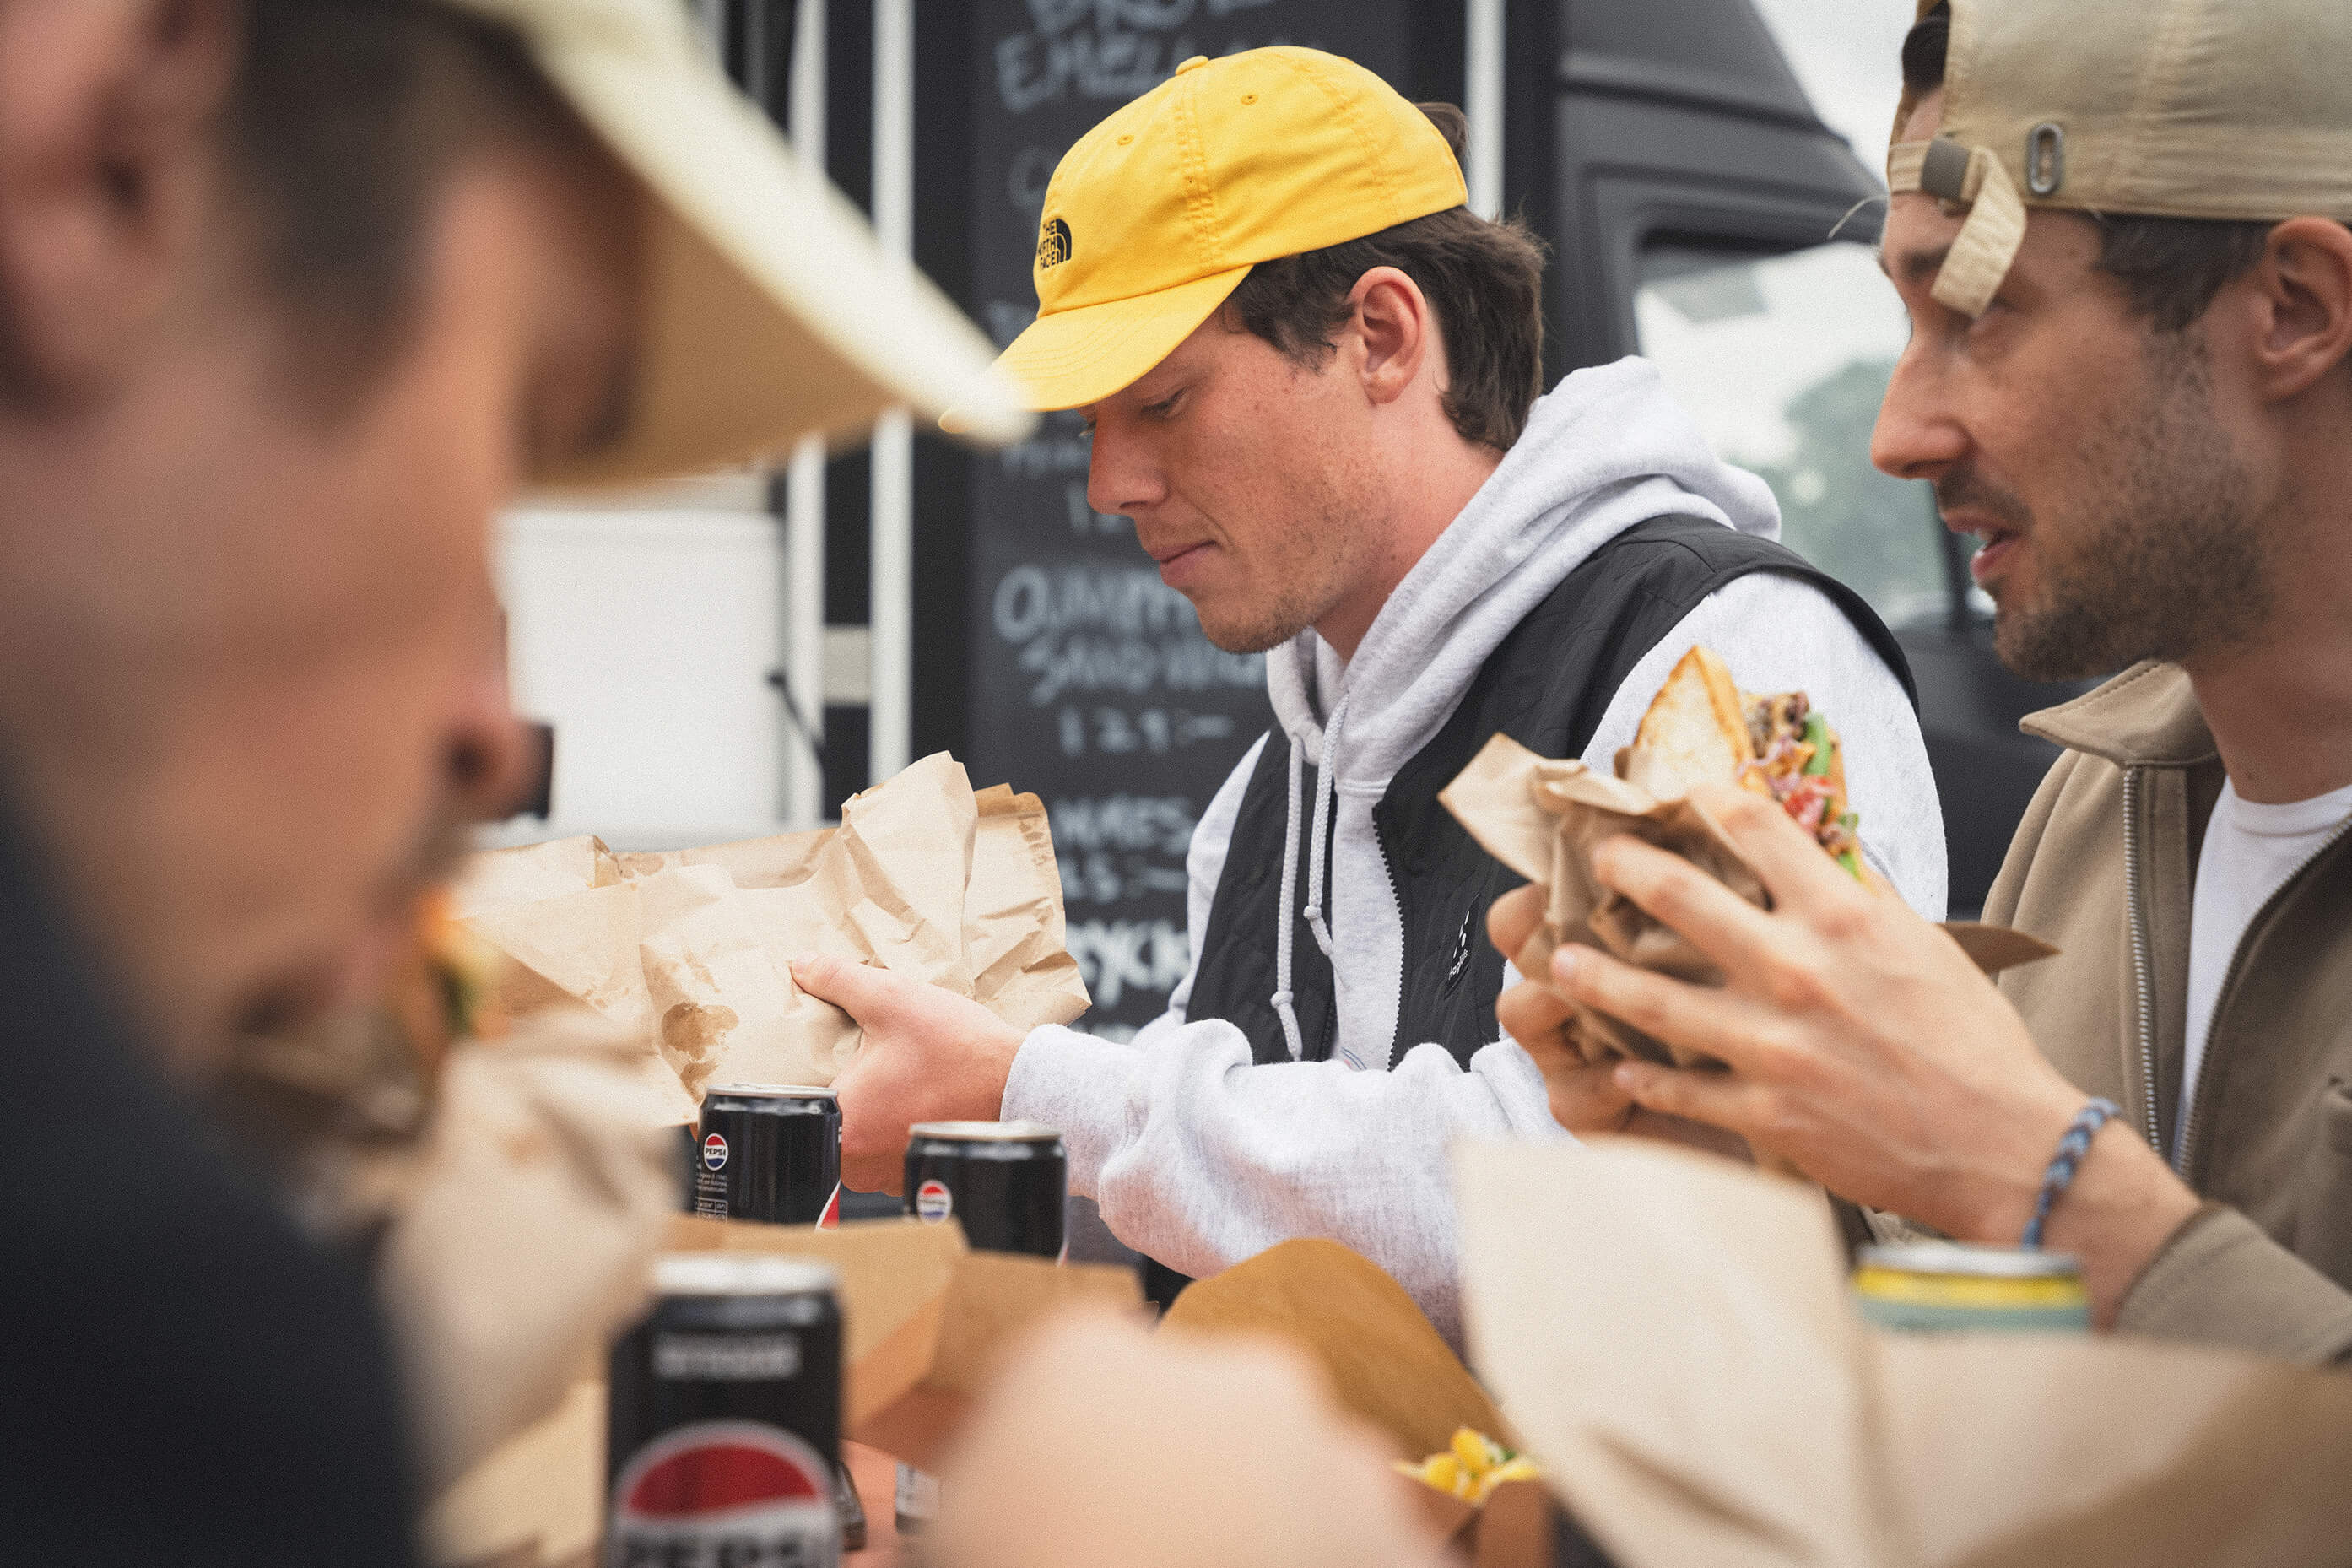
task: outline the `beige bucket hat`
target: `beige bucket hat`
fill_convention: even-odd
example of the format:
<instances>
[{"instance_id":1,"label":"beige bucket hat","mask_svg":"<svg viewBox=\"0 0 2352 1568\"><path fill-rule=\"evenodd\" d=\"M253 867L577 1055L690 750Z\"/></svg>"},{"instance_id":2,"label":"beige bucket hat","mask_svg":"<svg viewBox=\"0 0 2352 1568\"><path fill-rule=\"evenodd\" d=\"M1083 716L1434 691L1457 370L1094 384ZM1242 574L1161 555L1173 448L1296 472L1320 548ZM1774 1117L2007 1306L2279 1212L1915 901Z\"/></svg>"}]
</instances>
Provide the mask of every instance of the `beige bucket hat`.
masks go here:
<instances>
[{"instance_id":1,"label":"beige bucket hat","mask_svg":"<svg viewBox=\"0 0 2352 1568\"><path fill-rule=\"evenodd\" d=\"M2090 212L2242 221L2276 221L2303 215L2352 220L2352 79L2345 47L2352 33L2347 0L1952 0L1942 120L1933 141L1894 143L1887 161L1891 192L1923 191L1969 213L1932 292L1939 303L1974 317L1992 300L2023 237L2027 208L2036 205ZM1895 125L1899 139L1916 101L1906 91ZM1937 0L1918 0L1923 20Z\"/></svg>"},{"instance_id":2,"label":"beige bucket hat","mask_svg":"<svg viewBox=\"0 0 2352 1568\"><path fill-rule=\"evenodd\" d=\"M856 432L895 405L934 418L953 408L957 433L982 442L1018 440L1034 422L1009 384L990 368L994 346L914 268L884 254L862 215L817 172L803 164L757 107L737 91L700 49L679 0L447 0L451 5L511 26L546 78L652 197L637 405L624 438L587 465L541 477L558 486L614 484L669 476L774 454L803 436Z\"/></svg>"}]
</instances>

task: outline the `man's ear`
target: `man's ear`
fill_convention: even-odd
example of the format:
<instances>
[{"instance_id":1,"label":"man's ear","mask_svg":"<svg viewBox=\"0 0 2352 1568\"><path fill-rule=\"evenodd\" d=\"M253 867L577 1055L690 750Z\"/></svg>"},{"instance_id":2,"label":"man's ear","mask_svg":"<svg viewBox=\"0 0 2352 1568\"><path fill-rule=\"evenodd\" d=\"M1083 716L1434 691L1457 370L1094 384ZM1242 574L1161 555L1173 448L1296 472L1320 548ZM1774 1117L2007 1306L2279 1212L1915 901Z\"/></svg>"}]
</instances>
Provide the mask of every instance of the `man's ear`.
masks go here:
<instances>
[{"instance_id":1,"label":"man's ear","mask_svg":"<svg viewBox=\"0 0 2352 1568\"><path fill-rule=\"evenodd\" d=\"M153 326L175 291L189 287L221 191L215 128L235 77L245 17L239 0L9 0L0 5L0 372L11 394L47 401L104 385Z\"/></svg>"},{"instance_id":2,"label":"man's ear","mask_svg":"<svg viewBox=\"0 0 2352 1568\"><path fill-rule=\"evenodd\" d=\"M1370 269L1360 279L1349 295L1354 312L1352 326L1364 346L1360 374L1370 401L1383 405L1394 402L1414 380L1438 344L1434 314L1419 288L1407 274L1391 266Z\"/></svg>"},{"instance_id":3,"label":"man's ear","mask_svg":"<svg viewBox=\"0 0 2352 1568\"><path fill-rule=\"evenodd\" d=\"M2343 364L2352 347L2352 231L2338 222L2315 217L2298 217L2278 225L2270 235L2264 254L2247 281L2259 293L2262 328L2253 343L2258 386L2265 399L2278 401L2295 396Z\"/></svg>"}]
</instances>

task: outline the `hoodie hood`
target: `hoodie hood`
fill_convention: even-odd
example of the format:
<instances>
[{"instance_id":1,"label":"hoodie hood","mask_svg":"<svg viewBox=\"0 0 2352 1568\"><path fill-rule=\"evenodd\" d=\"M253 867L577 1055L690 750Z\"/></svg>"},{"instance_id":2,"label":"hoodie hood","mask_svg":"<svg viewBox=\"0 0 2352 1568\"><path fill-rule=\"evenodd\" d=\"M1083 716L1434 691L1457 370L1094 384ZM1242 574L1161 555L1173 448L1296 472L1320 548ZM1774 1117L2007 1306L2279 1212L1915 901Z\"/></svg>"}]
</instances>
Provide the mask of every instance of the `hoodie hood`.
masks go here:
<instances>
[{"instance_id":1,"label":"hoodie hood","mask_svg":"<svg viewBox=\"0 0 2352 1568\"><path fill-rule=\"evenodd\" d=\"M1620 532L1656 516L1690 515L1771 540L1779 537L1778 504L1762 479L1721 462L1648 362L1633 358L1572 374L1533 406L1527 428L1485 484L1389 596L1351 661L1345 664L1311 627L1266 655L1270 700L1288 740L1288 800L1278 909L1296 909L1305 849L1305 920L1324 954L1334 953L1326 910L1328 878L1356 898L1371 893L1364 868L1334 864L1328 854L1336 795L1345 801L1336 828L1343 844L1370 836L1370 802L1445 721L1495 647L1576 567ZM1270 999L1295 1059L1304 1053L1291 991L1293 920L1283 918L1276 933L1277 988ZM1319 769L1311 809L1303 797L1303 768Z\"/></svg>"},{"instance_id":2,"label":"hoodie hood","mask_svg":"<svg viewBox=\"0 0 2352 1568\"><path fill-rule=\"evenodd\" d=\"M1780 537L1778 504L1761 478L1722 462L1647 361L1631 358L1572 373L1533 405L1526 430L1481 489L1390 595L1351 661L1343 662L1310 627L1266 654L1269 693L1279 724L1312 765L1322 767L1324 720L1348 699L1336 773L1340 784L1379 788L1437 731L1477 670L1504 637L1575 568L1617 533L1655 516L1693 515L1770 540Z\"/></svg>"}]
</instances>

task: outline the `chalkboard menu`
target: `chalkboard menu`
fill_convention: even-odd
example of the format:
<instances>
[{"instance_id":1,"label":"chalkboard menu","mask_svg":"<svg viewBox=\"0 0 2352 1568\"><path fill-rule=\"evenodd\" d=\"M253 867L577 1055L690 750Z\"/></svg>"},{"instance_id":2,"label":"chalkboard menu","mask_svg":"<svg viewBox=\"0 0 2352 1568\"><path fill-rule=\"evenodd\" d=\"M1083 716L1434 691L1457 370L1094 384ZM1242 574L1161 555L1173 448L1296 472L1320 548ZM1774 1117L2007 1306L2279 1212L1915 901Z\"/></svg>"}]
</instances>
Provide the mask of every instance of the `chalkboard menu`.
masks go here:
<instances>
[{"instance_id":1,"label":"chalkboard menu","mask_svg":"<svg viewBox=\"0 0 2352 1568\"><path fill-rule=\"evenodd\" d=\"M1049 805L1068 913L1068 938L1097 1003L1084 1027L1121 1037L1157 1015L1189 966L1184 854L1195 822L1232 767L1271 722L1261 656L1224 653L1204 639L1189 602L1162 583L1125 518L1095 514L1087 502L1088 448L1077 415L1050 415L1031 441L971 464L967 752L972 776L1040 793ZM1036 306L1031 271L1045 184L1065 151L1116 107L1163 81L1184 58L1288 42L1347 55L1402 86L1408 80L1406 7L1374 0L976 0L972 6L971 312L1003 345L1031 321Z\"/></svg>"}]
</instances>

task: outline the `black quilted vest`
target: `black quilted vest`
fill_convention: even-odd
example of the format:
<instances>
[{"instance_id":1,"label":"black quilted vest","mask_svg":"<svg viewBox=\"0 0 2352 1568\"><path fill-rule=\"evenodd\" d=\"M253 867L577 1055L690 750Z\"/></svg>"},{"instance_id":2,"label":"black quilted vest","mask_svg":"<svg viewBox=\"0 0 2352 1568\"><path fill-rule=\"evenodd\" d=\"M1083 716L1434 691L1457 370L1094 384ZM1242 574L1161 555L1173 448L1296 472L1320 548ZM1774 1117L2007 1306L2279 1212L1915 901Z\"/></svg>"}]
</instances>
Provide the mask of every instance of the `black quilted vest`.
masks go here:
<instances>
[{"instance_id":1,"label":"black quilted vest","mask_svg":"<svg viewBox=\"0 0 2352 1568\"><path fill-rule=\"evenodd\" d=\"M1498 1037L1495 1013L1504 960L1484 935L1487 905L1523 879L1485 854L1435 799L1491 735L1501 731L1547 758L1580 756L1616 692L1636 663L1708 595L1736 578L1760 571L1798 578L1822 590L1843 610L1917 700L1908 668L1893 637L1861 597L1785 547L1703 520L1664 516L1631 528L1579 565L1503 641L1480 668L1451 719L1395 775L1372 816L1403 919L1403 971L1391 1067L1412 1046L1436 1041L1463 1063ZM1208 921L1186 1016L1230 1020L1244 1032L1261 1066L1291 1059L1275 1007L1276 927L1287 810L1287 741L1269 735L1245 791ZM1337 1014L1331 965L1296 908L1291 985L1307 1060L1332 1055ZM1310 767L1303 785L1311 805L1316 779Z\"/></svg>"}]
</instances>

